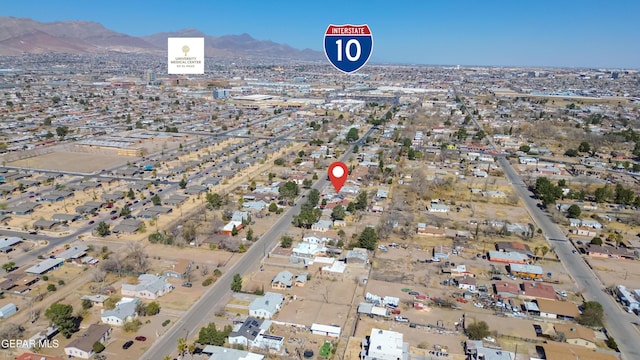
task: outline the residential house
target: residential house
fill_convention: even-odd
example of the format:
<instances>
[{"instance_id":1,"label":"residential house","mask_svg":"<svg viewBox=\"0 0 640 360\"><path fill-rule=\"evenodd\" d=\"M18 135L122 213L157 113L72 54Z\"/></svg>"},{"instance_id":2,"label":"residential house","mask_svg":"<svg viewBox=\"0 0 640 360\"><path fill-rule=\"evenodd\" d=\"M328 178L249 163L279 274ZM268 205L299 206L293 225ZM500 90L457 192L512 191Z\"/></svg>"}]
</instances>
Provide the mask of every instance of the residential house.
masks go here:
<instances>
[{"instance_id":1,"label":"residential house","mask_svg":"<svg viewBox=\"0 0 640 360\"><path fill-rule=\"evenodd\" d=\"M461 289L467 290L473 292L477 291L477 282L475 278L475 277L465 275L461 278L457 279L458 287Z\"/></svg>"},{"instance_id":2,"label":"residential house","mask_svg":"<svg viewBox=\"0 0 640 360\"><path fill-rule=\"evenodd\" d=\"M319 220L319 221L313 224L312 223L311 229L312 231L325 232L329 231L333 225L332 221L328 220Z\"/></svg>"},{"instance_id":3,"label":"residential house","mask_svg":"<svg viewBox=\"0 0 640 360\"><path fill-rule=\"evenodd\" d=\"M233 349L219 346L207 345L202 349L202 353L209 356L209 359L232 360L264 360L265 356L263 355L240 350ZM187 359L183 357L183 360L187 360Z\"/></svg>"},{"instance_id":4,"label":"residential house","mask_svg":"<svg viewBox=\"0 0 640 360\"><path fill-rule=\"evenodd\" d=\"M297 275L296 274L294 285L297 287L304 287L306 284L308 280L309 274L307 273L301 273Z\"/></svg>"},{"instance_id":5,"label":"residential house","mask_svg":"<svg viewBox=\"0 0 640 360\"><path fill-rule=\"evenodd\" d=\"M543 278L543 271L542 267L536 265L522 264L509 264L508 269L511 274L515 276L526 277L533 279Z\"/></svg>"},{"instance_id":6,"label":"residential house","mask_svg":"<svg viewBox=\"0 0 640 360\"><path fill-rule=\"evenodd\" d=\"M595 349L597 348L595 334L593 330L589 328L580 325L578 324L568 323L566 324L554 324L554 329L558 335L562 337L566 343L583 346L588 348Z\"/></svg>"},{"instance_id":7,"label":"residential house","mask_svg":"<svg viewBox=\"0 0 640 360\"><path fill-rule=\"evenodd\" d=\"M524 299L538 299L557 300L557 295L553 286L540 282L524 282L520 285L521 293L520 297Z\"/></svg>"},{"instance_id":8,"label":"residential house","mask_svg":"<svg viewBox=\"0 0 640 360\"><path fill-rule=\"evenodd\" d=\"M123 296L130 296L154 300L170 292L174 289L173 285L166 281L164 277L151 274L143 274L138 277L139 283L137 284L122 284L121 292Z\"/></svg>"},{"instance_id":9,"label":"residential house","mask_svg":"<svg viewBox=\"0 0 640 360\"><path fill-rule=\"evenodd\" d=\"M175 264L171 265L171 269L164 271L163 275L167 277L182 279L191 271L193 264L193 260L183 259L179 259Z\"/></svg>"},{"instance_id":10,"label":"residential house","mask_svg":"<svg viewBox=\"0 0 640 360\"><path fill-rule=\"evenodd\" d=\"M69 357L75 357L87 359L94 355L93 346L95 342L99 342L105 344L109 337L112 331L111 326L104 324L91 324L83 334L77 337L67 345L64 349L65 354Z\"/></svg>"},{"instance_id":11,"label":"residential house","mask_svg":"<svg viewBox=\"0 0 640 360\"><path fill-rule=\"evenodd\" d=\"M555 319L561 319L568 320L577 318L580 314L577 305L569 301L558 301L543 299L536 299L535 302L538 306L541 317L545 317Z\"/></svg>"},{"instance_id":12,"label":"residential house","mask_svg":"<svg viewBox=\"0 0 640 360\"><path fill-rule=\"evenodd\" d=\"M286 270L279 272L273 279L271 284L272 288L277 289L284 289L291 288L293 285L293 274L290 272Z\"/></svg>"},{"instance_id":13,"label":"residential house","mask_svg":"<svg viewBox=\"0 0 640 360\"><path fill-rule=\"evenodd\" d=\"M140 303L140 299L124 297L118 302L116 304L115 308L111 310L101 310L101 321L106 324L110 325L119 326L123 326L127 322L134 320L138 317L137 310L136 312L137 307Z\"/></svg>"},{"instance_id":14,"label":"residential house","mask_svg":"<svg viewBox=\"0 0 640 360\"><path fill-rule=\"evenodd\" d=\"M501 242L496 242L495 246L497 251L508 252L517 252L530 257L534 255L527 244L515 241L499 241Z\"/></svg>"},{"instance_id":15,"label":"residential house","mask_svg":"<svg viewBox=\"0 0 640 360\"><path fill-rule=\"evenodd\" d=\"M281 308L284 301L284 297L282 294L270 292L266 292L264 295L256 299L250 303L249 308L249 315L255 317L267 319L271 319Z\"/></svg>"},{"instance_id":16,"label":"residential house","mask_svg":"<svg viewBox=\"0 0 640 360\"><path fill-rule=\"evenodd\" d=\"M345 262L350 265L352 264L365 265L369 263L368 256L368 250L361 248L354 248L348 251L345 255Z\"/></svg>"},{"instance_id":17,"label":"residential house","mask_svg":"<svg viewBox=\"0 0 640 360\"><path fill-rule=\"evenodd\" d=\"M366 352L364 356L360 356L362 360L409 360L409 344L403 340L403 334L395 331L373 328L369 337L364 340L362 345Z\"/></svg>"},{"instance_id":18,"label":"residential house","mask_svg":"<svg viewBox=\"0 0 640 360\"><path fill-rule=\"evenodd\" d=\"M304 242L300 242L294 247L292 251L292 255L299 257L308 258L313 258L321 254L325 254L327 252L327 248L323 245L311 243Z\"/></svg>"},{"instance_id":19,"label":"residential house","mask_svg":"<svg viewBox=\"0 0 640 360\"><path fill-rule=\"evenodd\" d=\"M586 227L576 227L578 228L574 228L570 229L570 233L574 234L575 235L590 238L592 238L597 236L597 232L590 228Z\"/></svg>"},{"instance_id":20,"label":"residential house","mask_svg":"<svg viewBox=\"0 0 640 360\"><path fill-rule=\"evenodd\" d=\"M516 360L516 354L508 351L503 350L501 347L494 344L489 345L480 340L467 340L464 344L465 355L467 360Z\"/></svg>"},{"instance_id":21,"label":"residential house","mask_svg":"<svg viewBox=\"0 0 640 360\"><path fill-rule=\"evenodd\" d=\"M529 261L529 257L518 252L489 251L488 253L489 257L489 261L494 262L506 263L511 264L524 264Z\"/></svg>"},{"instance_id":22,"label":"residential house","mask_svg":"<svg viewBox=\"0 0 640 360\"><path fill-rule=\"evenodd\" d=\"M567 360L569 355L570 359L591 360L619 360L619 357L613 354L602 352L597 352L592 349L577 345L567 344L569 343L552 342L550 341L540 345L543 351L542 358L548 360Z\"/></svg>"},{"instance_id":23,"label":"residential house","mask_svg":"<svg viewBox=\"0 0 640 360\"><path fill-rule=\"evenodd\" d=\"M444 213L448 213L450 209L448 205L436 203L432 203L428 206L427 207L427 212Z\"/></svg>"},{"instance_id":24,"label":"residential house","mask_svg":"<svg viewBox=\"0 0 640 360\"><path fill-rule=\"evenodd\" d=\"M492 284L494 292L497 295L504 298L517 298L520 294L520 288L518 284L504 281L497 281Z\"/></svg>"},{"instance_id":25,"label":"residential house","mask_svg":"<svg viewBox=\"0 0 640 360\"><path fill-rule=\"evenodd\" d=\"M445 231L435 226L429 225L424 224L426 223L418 223L417 231L417 235L418 234L429 236L445 236Z\"/></svg>"},{"instance_id":26,"label":"residential house","mask_svg":"<svg viewBox=\"0 0 640 360\"><path fill-rule=\"evenodd\" d=\"M259 319L252 317L248 317L243 323L237 324L229 335L228 340L231 345L241 345L248 348L256 347L259 348L280 351L284 341L283 337L267 334L272 321Z\"/></svg>"}]
</instances>

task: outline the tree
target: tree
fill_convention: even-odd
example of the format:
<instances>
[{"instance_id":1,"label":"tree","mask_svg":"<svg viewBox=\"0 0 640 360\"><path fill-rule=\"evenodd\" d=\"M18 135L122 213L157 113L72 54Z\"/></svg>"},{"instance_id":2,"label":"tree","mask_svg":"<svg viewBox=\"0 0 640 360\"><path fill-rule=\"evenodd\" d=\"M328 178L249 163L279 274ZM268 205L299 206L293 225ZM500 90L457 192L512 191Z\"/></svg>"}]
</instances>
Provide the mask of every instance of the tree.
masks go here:
<instances>
[{"instance_id":1,"label":"tree","mask_svg":"<svg viewBox=\"0 0 640 360\"><path fill-rule=\"evenodd\" d=\"M543 259L550 250L549 247L545 246L544 246L540 247L541 258L542 257Z\"/></svg>"},{"instance_id":2,"label":"tree","mask_svg":"<svg viewBox=\"0 0 640 360\"><path fill-rule=\"evenodd\" d=\"M570 157L575 157L579 155L578 151L576 149L572 149L570 148L565 151L564 155Z\"/></svg>"},{"instance_id":3,"label":"tree","mask_svg":"<svg viewBox=\"0 0 640 360\"><path fill-rule=\"evenodd\" d=\"M218 209L222 206L223 200L221 196L217 193L207 193L206 196L207 207L210 209Z\"/></svg>"},{"instance_id":4,"label":"tree","mask_svg":"<svg viewBox=\"0 0 640 360\"><path fill-rule=\"evenodd\" d=\"M280 196L288 200L289 203L292 203L293 199L298 196L299 192L298 184L292 181L287 181L284 185L280 186L279 191Z\"/></svg>"},{"instance_id":5,"label":"tree","mask_svg":"<svg viewBox=\"0 0 640 360\"><path fill-rule=\"evenodd\" d=\"M162 204L162 203L161 199L158 194L156 194L150 199L154 206L158 206Z\"/></svg>"},{"instance_id":6,"label":"tree","mask_svg":"<svg viewBox=\"0 0 640 360\"><path fill-rule=\"evenodd\" d=\"M371 227L366 227L359 236L358 241L358 246L370 250L375 250L378 238L375 229Z\"/></svg>"},{"instance_id":7,"label":"tree","mask_svg":"<svg viewBox=\"0 0 640 360\"><path fill-rule=\"evenodd\" d=\"M351 142L355 141L359 139L358 129L356 128L350 128L346 136L346 140L349 142Z\"/></svg>"},{"instance_id":8,"label":"tree","mask_svg":"<svg viewBox=\"0 0 640 360\"><path fill-rule=\"evenodd\" d=\"M14 268L16 264L15 262L11 261L2 265L2 269L6 271L7 272L9 272L9 270Z\"/></svg>"},{"instance_id":9,"label":"tree","mask_svg":"<svg viewBox=\"0 0 640 360\"><path fill-rule=\"evenodd\" d=\"M187 349L187 344L186 339L182 337L177 340L177 350L181 357L183 356Z\"/></svg>"},{"instance_id":10,"label":"tree","mask_svg":"<svg viewBox=\"0 0 640 360\"><path fill-rule=\"evenodd\" d=\"M147 315L151 316L156 315L160 312L160 305L156 302L150 302L146 307L146 311Z\"/></svg>"},{"instance_id":11,"label":"tree","mask_svg":"<svg viewBox=\"0 0 640 360\"><path fill-rule=\"evenodd\" d=\"M317 206L320 200L320 192L316 189L312 189L309 193L307 198L307 202L313 207Z\"/></svg>"},{"instance_id":12,"label":"tree","mask_svg":"<svg viewBox=\"0 0 640 360\"><path fill-rule=\"evenodd\" d=\"M307 189L311 188L311 187L313 183L313 181L309 179L305 179L304 181L303 179L303 188Z\"/></svg>"},{"instance_id":13,"label":"tree","mask_svg":"<svg viewBox=\"0 0 640 360\"><path fill-rule=\"evenodd\" d=\"M56 134L62 139L67 136L69 132L69 128L66 126L60 126L56 128Z\"/></svg>"},{"instance_id":14,"label":"tree","mask_svg":"<svg viewBox=\"0 0 640 360\"><path fill-rule=\"evenodd\" d=\"M104 346L101 342L97 341L93 343L92 349L95 354L100 353L105 350L105 348Z\"/></svg>"},{"instance_id":15,"label":"tree","mask_svg":"<svg viewBox=\"0 0 640 360\"><path fill-rule=\"evenodd\" d=\"M531 146L527 145L520 145L520 147L521 148L517 149L523 152L527 153L531 150Z\"/></svg>"},{"instance_id":16,"label":"tree","mask_svg":"<svg viewBox=\"0 0 640 360\"><path fill-rule=\"evenodd\" d=\"M604 324L602 322L603 318L603 310L602 306L599 302L595 301L585 301L582 306L582 312L577 319L578 323L582 325L600 327Z\"/></svg>"},{"instance_id":17,"label":"tree","mask_svg":"<svg viewBox=\"0 0 640 360\"><path fill-rule=\"evenodd\" d=\"M51 322L51 323L56 325L59 330L66 338L70 338L72 333L76 331L76 324L74 320L73 313L73 307L70 305L59 303L54 303L46 310L45 315Z\"/></svg>"},{"instance_id":18,"label":"tree","mask_svg":"<svg viewBox=\"0 0 640 360\"><path fill-rule=\"evenodd\" d=\"M584 141L582 142L581 142L578 148L578 151L582 153L585 153L590 151L591 149L590 145L588 142Z\"/></svg>"},{"instance_id":19,"label":"tree","mask_svg":"<svg viewBox=\"0 0 640 360\"><path fill-rule=\"evenodd\" d=\"M82 307L85 311L86 310L90 309L93 305L93 303L88 299L83 299L82 302Z\"/></svg>"},{"instance_id":20,"label":"tree","mask_svg":"<svg viewBox=\"0 0 640 360\"><path fill-rule=\"evenodd\" d=\"M96 230L97 234L102 237L104 237L110 234L110 226L106 223L103 221L102 221L97 225Z\"/></svg>"},{"instance_id":21,"label":"tree","mask_svg":"<svg viewBox=\"0 0 640 360\"><path fill-rule=\"evenodd\" d=\"M125 205L121 210L120 215L121 217L125 218L131 215L131 211L130 207Z\"/></svg>"},{"instance_id":22,"label":"tree","mask_svg":"<svg viewBox=\"0 0 640 360\"><path fill-rule=\"evenodd\" d=\"M293 243L293 239L291 236L285 235L281 237L280 242L280 246L283 248L291 248L291 247Z\"/></svg>"},{"instance_id":23,"label":"tree","mask_svg":"<svg viewBox=\"0 0 640 360\"><path fill-rule=\"evenodd\" d=\"M562 189L559 187L551 183L548 178L544 177L540 177L536 179L535 191L534 191L537 197L543 201L544 205L554 204L556 200L562 196Z\"/></svg>"},{"instance_id":24,"label":"tree","mask_svg":"<svg viewBox=\"0 0 640 360\"><path fill-rule=\"evenodd\" d=\"M51 292L55 292L57 289L55 285L53 284L48 284L47 289L47 291Z\"/></svg>"},{"instance_id":25,"label":"tree","mask_svg":"<svg viewBox=\"0 0 640 360\"><path fill-rule=\"evenodd\" d=\"M226 325L222 330L217 330L215 323L210 323L206 326L201 328L199 334L197 342L203 345L209 345L220 346L224 345L226 339L233 329L230 325Z\"/></svg>"},{"instance_id":26,"label":"tree","mask_svg":"<svg viewBox=\"0 0 640 360\"><path fill-rule=\"evenodd\" d=\"M274 165L281 166L283 166L285 164L285 160L283 158L279 158L274 160Z\"/></svg>"},{"instance_id":27,"label":"tree","mask_svg":"<svg viewBox=\"0 0 640 360\"><path fill-rule=\"evenodd\" d=\"M187 185L187 180L184 178L183 177L179 183L179 187L182 189L185 189Z\"/></svg>"},{"instance_id":28,"label":"tree","mask_svg":"<svg viewBox=\"0 0 640 360\"><path fill-rule=\"evenodd\" d=\"M344 220L346 213L344 207L341 205L337 205L339 206L334 207L331 214L331 218L334 220Z\"/></svg>"},{"instance_id":29,"label":"tree","mask_svg":"<svg viewBox=\"0 0 640 360\"><path fill-rule=\"evenodd\" d=\"M253 241L253 230L252 228L248 228L246 233L246 237L245 235L247 241Z\"/></svg>"},{"instance_id":30,"label":"tree","mask_svg":"<svg viewBox=\"0 0 640 360\"><path fill-rule=\"evenodd\" d=\"M134 200L135 198L135 194L132 188L129 188L128 193L127 191L127 196L129 199Z\"/></svg>"},{"instance_id":31,"label":"tree","mask_svg":"<svg viewBox=\"0 0 640 360\"><path fill-rule=\"evenodd\" d=\"M603 244L603 240L599 237L594 237L590 242L591 244L596 245L601 245Z\"/></svg>"},{"instance_id":32,"label":"tree","mask_svg":"<svg viewBox=\"0 0 640 360\"><path fill-rule=\"evenodd\" d=\"M570 218L579 218L581 211L580 207L576 204L572 204L567 210L567 216Z\"/></svg>"},{"instance_id":33,"label":"tree","mask_svg":"<svg viewBox=\"0 0 640 360\"><path fill-rule=\"evenodd\" d=\"M239 232L235 224L234 224L231 231L231 235L234 236L238 235Z\"/></svg>"},{"instance_id":34,"label":"tree","mask_svg":"<svg viewBox=\"0 0 640 360\"><path fill-rule=\"evenodd\" d=\"M278 207L276 203L275 202L271 202L268 208L269 213L270 212L276 212L278 209Z\"/></svg>"},{"instance_id":35,"label":"tree","mask_svg":"<svg viewBox=\"0 0 640 360\"><path fill-rule=\"evenodd\" d=\"M354 205L356 210L364 210L367 208L368 202L367 197L367 193L363 191L362 191L356 197Z\"/></svg>"},{"instance_id":36,"label":"tree","mask_svg":"<svg viewBox=\"0 0 640 360\"><path fill-rule=\"evenodd\" d=\"M232 281L231 286L231 290L234 292L240 292L242 289L242 276L239 274L235 274Z\"/></svg>"},{"instance_id":37,"label":"tree","mask_svg":"<svg viewBox=\"0 0 640 360\"><path fill-rule=\"evenodd\" d=\"M489 325L484 321L479 321L468 325L466 331L469 339L474 340L480 340L490 335Z\"/></svg>"}]
</instances>

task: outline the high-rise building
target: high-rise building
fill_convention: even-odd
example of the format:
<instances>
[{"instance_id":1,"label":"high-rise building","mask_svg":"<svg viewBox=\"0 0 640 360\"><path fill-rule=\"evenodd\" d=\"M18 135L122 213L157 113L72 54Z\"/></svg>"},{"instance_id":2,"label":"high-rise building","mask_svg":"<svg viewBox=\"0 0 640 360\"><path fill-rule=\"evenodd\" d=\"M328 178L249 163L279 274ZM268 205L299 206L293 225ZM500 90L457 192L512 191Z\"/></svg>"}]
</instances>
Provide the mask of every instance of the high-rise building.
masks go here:
<instances>
[{"instance_id":1,"label":"high-rise building","mask_svg":"<svg viewBox=\"0 0 640 360\"><path fill-rule=\"evenodd\" d=\"M147 84L148 84L152 83L156 81L156 75L154 71L152 70L146 70L144 74L144 79Z\"/></svg>"},{"instance_id":2,"label":"high-rise building","mask_svg":"<svg viewBox=\"0 0 640 360\"><path fill-rule=\"evenodd\" d=\"M216 89L215 91L214 89L213 95L214 99L224 99L229 97L229 90L227 89Z\"/></svg>"}]
</instances>

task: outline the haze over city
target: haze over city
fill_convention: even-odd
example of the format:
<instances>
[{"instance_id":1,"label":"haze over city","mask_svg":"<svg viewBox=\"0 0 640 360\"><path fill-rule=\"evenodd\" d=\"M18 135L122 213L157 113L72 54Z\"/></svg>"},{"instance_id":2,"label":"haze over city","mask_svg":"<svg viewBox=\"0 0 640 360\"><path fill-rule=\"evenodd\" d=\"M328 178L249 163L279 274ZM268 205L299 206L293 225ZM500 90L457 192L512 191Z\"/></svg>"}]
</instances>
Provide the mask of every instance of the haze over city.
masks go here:
<instances>
[{"instance_id":1,"label":"haze over city","mask_svg":"<svg viewBox=\"0 0 640 360\"><path fill-rule=\"evenodd\" d=\"M258 39L287 44L295 48L321 51L323 33L329 23L369 24L373 33L375 46L371 61L381 63L452 65L541 66L628 68L637 68L640 63L640 47L636 46L640 30L636 17L640 9L640 3L629 1L606 2L606 6L597 1L564 2L546 1L505 2L497 1L415 2L392 2L382 1L356 2L327 1L310 3L286 1L274 5L267 2L219 2L195 1L180 4L148 1L134 2L117 0L108 2L65 1L61 2L37 1L3 3L2 15L29 18L45 22L71 20L95 21L112 30L134 36L140 36L191 28L216 36L247 33Z\"/></svg>"}]
</instances>

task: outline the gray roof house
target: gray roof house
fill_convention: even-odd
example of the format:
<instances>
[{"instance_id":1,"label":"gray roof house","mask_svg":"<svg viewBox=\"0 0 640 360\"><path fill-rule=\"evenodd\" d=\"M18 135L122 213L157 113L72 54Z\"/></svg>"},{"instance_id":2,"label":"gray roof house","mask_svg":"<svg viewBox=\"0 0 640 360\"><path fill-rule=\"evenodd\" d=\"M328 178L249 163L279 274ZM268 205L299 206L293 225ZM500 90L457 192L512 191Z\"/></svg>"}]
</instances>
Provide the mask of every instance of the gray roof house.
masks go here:
<instances>
[{"instance_id":1,"label":"gray roof house","mask_svg":"<svg viewBox=\"0 0 640 360\"><path fill-rule=\"evenodd\" d=\"M138 277L139 283L137 284L122 284L121 292L123 296L130 296L154 300L170 292L174 289L173 285L166 281L165 277L153 275L154 274L143 274Z\"/></svg>"},{"instance_id":2,"label":"gray roof house","mask_svg":"<svg viewBox=\"0 0 640 360\"><path fill-rule=\"evenodd\" d=\"M256 299L249 305L249 315L252 316L262 318L269 319L279 311L284 301L284 297L282 294L270 292L266 292L263 296Z\"/></svg>"},{"instance_id":3,"label":"gray roof house","mask_svg":"<svg viewBox=\"0 0 640 360\"><path fill-rule=\"evenodd\" d=\"M101 315L101 321L106 324L110 325L119 326L123 326L126 322L134 320L138 315L136 311L137 306L140 304L140 300L135 298L130 298L124 297L117 303L115 308L111 310L102 310Z\"/></svg>"},{"instance_id":4,"label":"gray roof house","mask_svg":"<svg viewBox=\"0 0 640 360\"><path fill-rule=\"evenodd\" d=\"M286 270L279 272L273 279L271 284L272 288L282 289L291 288L293 285L293 275L290 271Z\"/></svg>"},{"instance_id":5,"label":"gray roof house","mask_svg":"<svg viewBox=\"0 0 640 360\"><path fill-rule=\"evenodd\" d=\"M56 258L61 260L74 259L80 258L87 254L88 246L84 245L78 245L72 247L57 255Z\"/></svg>"},{"instance_id":6,"label":"gray roof house","mask_svg":"<svg viewBox=\"0 0 640 360\"><path fill-rule=\"evenodd\" d=\"M248 317L244 323L236 325L233 330L228 336L228 340L230 344L239 344L248 347L257 337L261 333L269 329L271 325L271 321L267 320L259 319L252 317Z\"/></svg>"}]
</instances>

